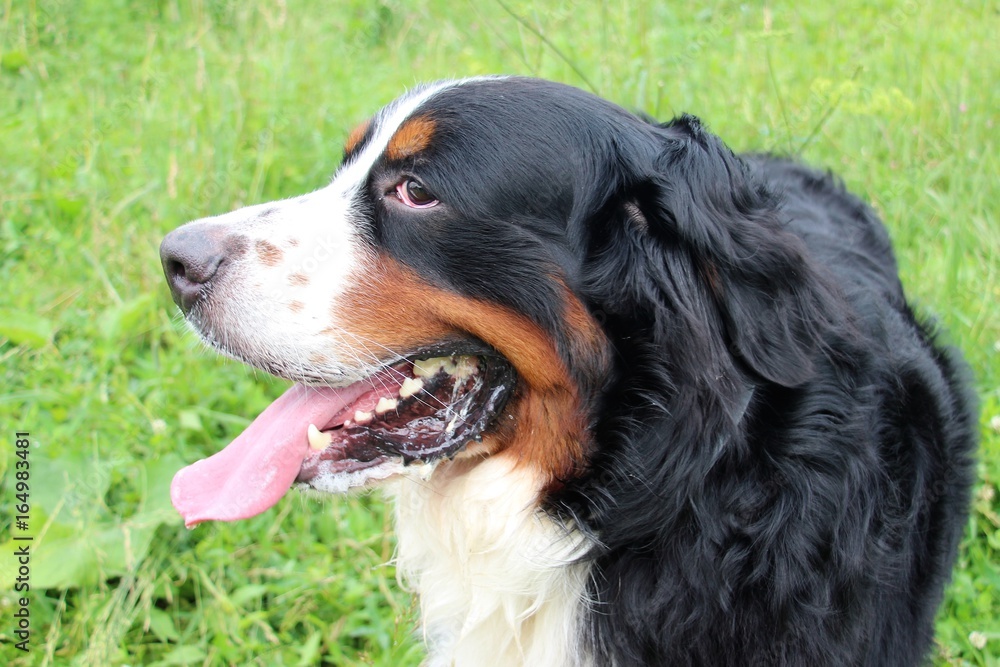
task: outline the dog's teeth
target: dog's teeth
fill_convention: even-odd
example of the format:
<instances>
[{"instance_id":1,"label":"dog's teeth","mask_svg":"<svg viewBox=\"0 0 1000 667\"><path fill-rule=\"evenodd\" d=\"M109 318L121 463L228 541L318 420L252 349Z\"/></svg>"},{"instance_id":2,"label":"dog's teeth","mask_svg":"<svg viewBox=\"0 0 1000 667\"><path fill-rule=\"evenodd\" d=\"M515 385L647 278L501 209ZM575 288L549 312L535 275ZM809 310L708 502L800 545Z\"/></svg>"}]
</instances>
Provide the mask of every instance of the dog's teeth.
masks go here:
<instances>
[{"instance_id":1,"label":"dog's teeth","mask_svg":"<svg viewBox=\"0 0 1000 667\"><path fill-rule=\"evenodd\" d=\"M454 365L454 370L450 373L459 380L464 380L478 372L478 358L474 356L470 356L466 355L455 358Z\"/></svg>"},{"instance_id":2,"label":"dog's teeth","mask_svg":"<svg viewBox=\"0 0 1000 667\"><path fill-rule=\"evenodd\" d=\"M452 433L455 429L458 419L458 415L456 414L449 423L446 428L446 433Z\"/></svg>"},{"instance_id":3,"label":"dog's teeth","mask_svg":"<svg viewBox=\"0 0 1000 667\"><path fill-rule=\"evenodd\" d=\"M447 374L460 379L465 379L478 371L478 357L469 355L460 355L462 356L443 357L415 360L413 364L413 374L417 377L427 378L432 377L442 370Z\"/></svg>"},{"instance_id":4,"label":"dog's teeth","mask_svg":"<svg viewBox=\"0 0 1000 667\"><path fill-rule=\"evenodd\" d=\"M443 357L415 360L413 364L413 374L417 377L432 377L444 366L449 362L450 359Z\"/></svg>"},{"instance_id":5,"label":"dog's teeth","mask_svg":"<svg viewBox=\"0 0 1000 667\"><path fill-rule=\"evenodd\" d=\"M372 413L358 410L354 414L354 421L358 424L366 424L372 421L373 417Z\"/></svg>"},{"instance_id":6,"label":"dog's teeth","mask_svg":"<svg viewBox=\"0 0 1000 667\"><path fill-rule=\"evenodd\" d=\"M399 402L395 399L381 397L378 402L375 408L375 412L377 415L381 415L391 410L395 410Z\"/></svg>"},{"instance_id":7,"label":"dog's teeth","mask_svg":"<svg viewBox=\"0 0 1000 667\"><path fill-rule=\"evenodd\" d=\"M327 448L332 443L332 434L321 432L314 424L310 423L307 430L307 436L310 448L315 451L321 451Z\"/></svg>"},{"instance_id":8,"label":"dog's teeth","mask_svg":"<svg viewBox=\"0 0 1000 667\"><path fill-rule=\"evenodd\" d=\"M400 387L399 392L399 396L405 399L419 392L423 387L423 380L416 378L407 378Z\"/></svg>"}]
</instances>

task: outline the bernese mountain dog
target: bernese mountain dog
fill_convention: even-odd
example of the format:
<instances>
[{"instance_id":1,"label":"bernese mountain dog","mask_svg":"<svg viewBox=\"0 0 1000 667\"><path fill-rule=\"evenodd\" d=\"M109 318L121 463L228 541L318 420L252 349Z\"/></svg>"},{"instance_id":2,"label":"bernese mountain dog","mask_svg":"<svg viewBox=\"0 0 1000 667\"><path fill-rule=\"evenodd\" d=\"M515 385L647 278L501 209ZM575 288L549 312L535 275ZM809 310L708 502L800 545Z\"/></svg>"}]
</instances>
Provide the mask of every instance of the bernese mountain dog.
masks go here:
<instances>
[{"instance_id":1,"label":"bernese mountain dog","mask_svg":"<svg viewBox=\"0 0 1000 667\"><path fill-rule=\"evenodd\" d=\"M785 158L735 154L689 114L660 124L567 85L520 77L484 77L440 82L412 90L351 131L333 182L316 192L188 223L165 237L160 258L174 299L192 328L211 348L295 383L224 450L177 473L171 498L187 524L248 518L273 506L292 487L330 494L381 485L394 500L398 575L418 593L429 665L629 666L918 665L932 644L934 620L967 517L977 422L965 365L907 305L887 232L874 213L835 178Z\"/></svg>"}]
</instances>

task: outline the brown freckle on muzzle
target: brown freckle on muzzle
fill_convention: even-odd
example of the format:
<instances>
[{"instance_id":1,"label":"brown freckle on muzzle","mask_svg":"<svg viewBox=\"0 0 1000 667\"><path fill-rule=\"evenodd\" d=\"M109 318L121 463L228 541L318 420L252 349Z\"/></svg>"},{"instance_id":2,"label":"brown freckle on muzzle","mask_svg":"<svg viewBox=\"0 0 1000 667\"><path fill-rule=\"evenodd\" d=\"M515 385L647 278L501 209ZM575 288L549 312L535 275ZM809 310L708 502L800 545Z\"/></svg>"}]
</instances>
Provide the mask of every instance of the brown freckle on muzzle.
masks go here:
<instances>
[{"instance_id":1,"label":"brown freckle on muzzle","mask_svg":"<svg viewBox=\"0 0 1000 667\"><path fill-rule=\"evenodd\" d=\"M296 313L301 311L305 307L302 301L294 300L289 303L288 307L291 311Z\"/></svg>"},{"instance_id":2,"label":"brown freckle on muzzle","mask_svg":"<svg viewBox=\"0 0 1000 667\"><path fill-rule=\"evenodd\" d=\"M308 275L301 273L296 273L289 275L288 280L289 284L296 286L304 286L309 284L309 279Z\"/></svg>"},{"instance_id":3,"label":"brown freckle on muzzle","mask_svg":"<svg viewBox=\"0 0 1000 667\"><path fill-rule=\"evenodd\" d=\"M435 121L425 116L419 116L406 121L396 132L390 140L384 153L391 160L401 160L412 156L428 147L434 134L436 127Z\"/></svg>"},{"instance_id":4,"label":"brown freckle on muzzle","mask_svg":"<svg viewBox=\"0 0 1000 667\"><path fill-rule=\"evenodd\" d=\"M283 257L283 251L274 245L264 240L258 240L255 244L255 249L260 260L264 264L268 266L274 266L278 264Z\"/></svg>"},{"instance_id":5,"label":"brown freckle on muzzle","mask_svg":"<svg viewBox=\"0 0 1000 667\"><path fill-rule=\"evenodd\" d=\"M228 239L228 246L230 254L232 258L240 257L246 253L249 247L249 239L243 235L234 235Z\"/></svg>"}]
</instances>

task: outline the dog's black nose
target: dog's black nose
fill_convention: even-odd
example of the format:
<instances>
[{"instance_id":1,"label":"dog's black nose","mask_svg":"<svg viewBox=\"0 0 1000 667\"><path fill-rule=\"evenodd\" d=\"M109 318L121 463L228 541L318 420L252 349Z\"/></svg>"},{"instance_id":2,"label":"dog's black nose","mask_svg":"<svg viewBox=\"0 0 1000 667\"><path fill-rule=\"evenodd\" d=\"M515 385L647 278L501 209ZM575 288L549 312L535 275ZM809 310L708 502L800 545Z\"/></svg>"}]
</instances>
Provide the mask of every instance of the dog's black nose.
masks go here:
<instances>
[{"instance_id":1,"label":"dog's black nose","mask_svg":"<svg viewBox=\"0 0 1000 667\"><path fill-rule=\"evenodd\" d=\"M208 282L219 275L226 258L224 235L196 224L181 227L168 234L160 245L161 263L175 303L186 314L200 298Z\"/></svg>"}]
</instances>

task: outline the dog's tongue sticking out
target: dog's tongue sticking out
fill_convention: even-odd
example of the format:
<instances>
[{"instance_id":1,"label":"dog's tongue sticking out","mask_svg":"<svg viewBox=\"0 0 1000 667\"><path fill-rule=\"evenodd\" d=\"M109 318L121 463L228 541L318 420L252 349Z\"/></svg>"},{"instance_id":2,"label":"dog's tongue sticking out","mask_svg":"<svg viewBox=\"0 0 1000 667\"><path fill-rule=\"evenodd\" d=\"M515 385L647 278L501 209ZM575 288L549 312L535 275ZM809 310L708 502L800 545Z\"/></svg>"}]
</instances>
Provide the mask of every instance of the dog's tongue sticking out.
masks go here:
<instances>
[{"instance_id":1,"label":"dog's tongue sticking out","mask_svg":"<svg viewBox=\"0 0 1000 667\"><path fill-rule=\"evenodd\" d=\"M208 520L232 521L252 517L272 507L291 487L305 458L310 454L306 430L310 423L325 424L352 403L366 388L354 385L341 389L307 386L296 384L275 401L242 433L224 449L179 471L174 478L171 487L171 501L189 527Z\"/></svg>"},{"instance_id":2,"label":"dog's tongue sticking out","mask_svg":"<svg viewBox=\"0 0 1000 667\"><path fill-rule=\"evenodd\" d=\"M512 373L507 365L487 364L475 356L455 355L399 362L340 389L294 385L262 412L252 424L223 450L176 473L171 486L171 500L189 527L208 520L233 521L252 517L272 507L297 482L321 491L339 493L394 473L399 468L417 461L425 463L452 456L471 440L477 439L504 403L514 383Z\"/></svg>"}]
</instances>

